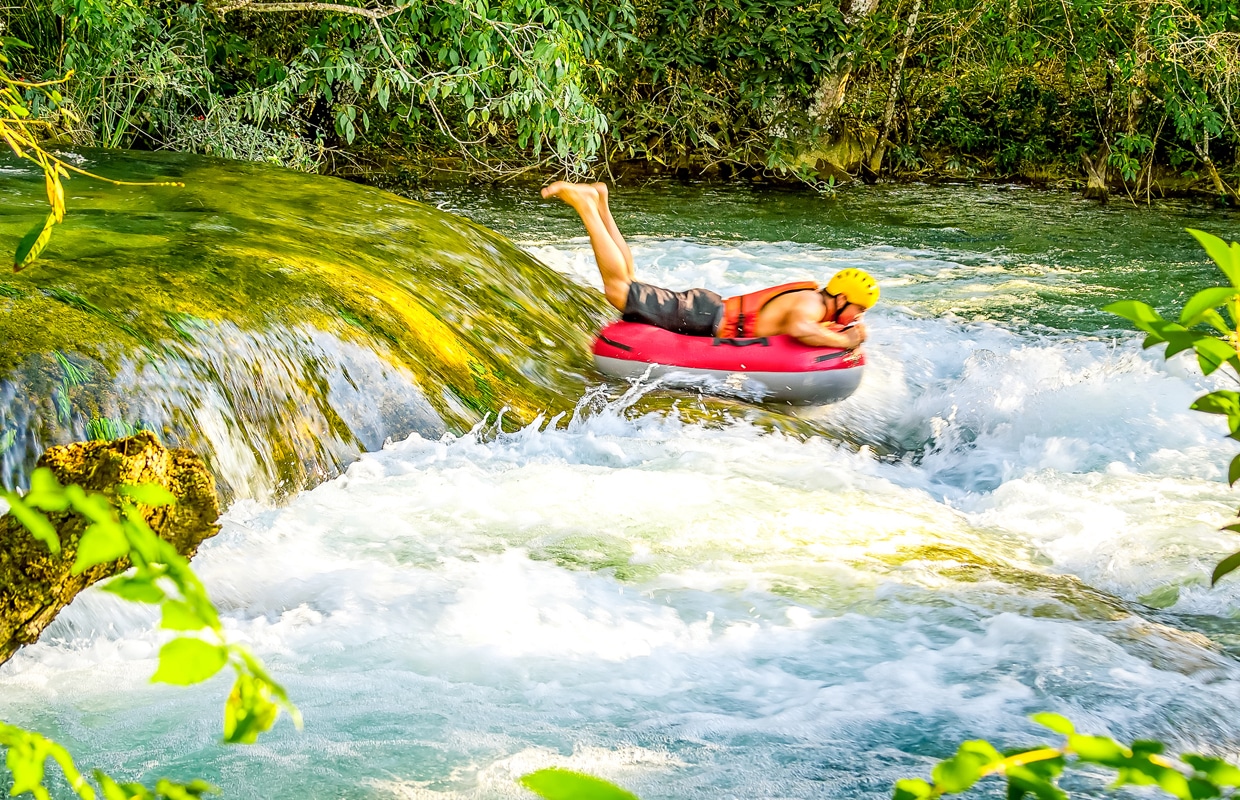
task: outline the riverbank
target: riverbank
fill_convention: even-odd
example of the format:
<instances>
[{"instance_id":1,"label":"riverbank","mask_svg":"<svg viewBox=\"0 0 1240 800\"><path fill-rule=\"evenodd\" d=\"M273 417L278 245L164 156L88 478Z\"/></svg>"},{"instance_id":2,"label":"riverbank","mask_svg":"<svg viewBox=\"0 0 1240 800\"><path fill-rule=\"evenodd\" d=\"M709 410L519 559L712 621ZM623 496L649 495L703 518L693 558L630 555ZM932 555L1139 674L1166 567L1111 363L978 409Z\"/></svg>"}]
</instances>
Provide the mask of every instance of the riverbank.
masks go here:
<instances>
[{"instance_id":1,"label":"riverbank","mask_svg":"<svg viewBox=\"0 0 1240 800\"><path fill-rule=\"evenodd\" d=\"M805 187L828 194L842 188L879 184L980 185L1019 185L1070 192L1101 203L1116 202L1147 206L1157 199L1190 199L1223 207L1237 207L1233 198L1218 194L1208 177L1184 174L1160 165L1142 173L1139 180L1126 181L1112 177L1106 194L1099 194L1080 164L1063 161L1028 166L1013 172L999 171L990 163L941 152L924 152L913 167L893 167L880 177L868 173L857 159L857 152L842 148L827 152L810 150L787 168L771 168L759 163L739 164L692 158L671 165L655 160L629 159L592 167L588 177L624 187L664 180L699 182L720 186L733 184L792 188ZM502 159L485 162L453 156L363 150L355 158L334 160L326 171L342 178L416 197L421 190L455 186L541 186L558 174L553 168L537 165L513 166L513 161ZM1222 176L1229 186L1240 186L1240 169ZM825 158L830 154L852 157L842 166Z\"/></svg>"}]
</instances>

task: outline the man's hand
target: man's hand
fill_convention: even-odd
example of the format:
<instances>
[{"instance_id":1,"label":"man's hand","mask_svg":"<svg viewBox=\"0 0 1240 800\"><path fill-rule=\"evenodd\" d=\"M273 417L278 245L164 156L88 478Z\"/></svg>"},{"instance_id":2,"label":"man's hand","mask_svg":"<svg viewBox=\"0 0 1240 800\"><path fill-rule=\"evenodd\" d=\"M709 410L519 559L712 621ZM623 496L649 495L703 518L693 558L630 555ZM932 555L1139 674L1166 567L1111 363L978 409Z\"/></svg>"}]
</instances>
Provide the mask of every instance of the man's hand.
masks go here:
<instances>
[{"instance_id":1,"label":"man's hand","mask_svg":"<svg viewBox=\"0 0 1240 800\"><path fill-rule=\"evenodd\" d=\"M825 324L807 320L803 320L789 326L787 333L803 343L814 347L831 347L845 349L854 349L867 339L867 331L865 325L860 322L846 328L833 324Z\"/></svg>"},{"instance_id":2,"label":"man's hand","mask_svg":"<svg viewBox=\"0 0 1240 800\"><path fill-rule=\"evenodd\" d=\"M855 344L850 345L848 349L853 349L857 347L866 340L868 336L868 332L864 323L857 322L844 332L854 337Z\"/></svg>"}]
</instances>

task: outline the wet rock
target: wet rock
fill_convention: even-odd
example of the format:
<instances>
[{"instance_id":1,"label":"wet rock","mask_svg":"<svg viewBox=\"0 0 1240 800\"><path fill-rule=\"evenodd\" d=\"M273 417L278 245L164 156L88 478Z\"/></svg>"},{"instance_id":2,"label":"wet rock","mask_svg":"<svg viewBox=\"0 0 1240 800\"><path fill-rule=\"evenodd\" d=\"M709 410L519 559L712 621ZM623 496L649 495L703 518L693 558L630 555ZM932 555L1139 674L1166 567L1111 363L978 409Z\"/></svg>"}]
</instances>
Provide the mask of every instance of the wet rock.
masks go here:
<instances>
[{"instance_id":1,"label":"wet rock","mask_svg":"<svg viewBox=\"0 0 1240 800\"><path fill-rule=\"evenodd\" d=\"M49 448L37 463L50 468L63 485L74 483L114 498L117 484L158 484L168 489L178 499L177 505L146 510L146 521L154 532L191 558L202 541L218 532L219 507L214 481L200 458L188 450L165 449L151 433L144 432L132 437L105 442L76 443ZM22 645L33 643L52 620L77 594L95 582L115 575L131 566L126 558L97 566L79 575L70 574L79 540L85 528L85 520L73 512L48 515L59 534L62 550L54 555L10 515L0 516L0 664L7 660Z\"/></svg>"}]
</instances>

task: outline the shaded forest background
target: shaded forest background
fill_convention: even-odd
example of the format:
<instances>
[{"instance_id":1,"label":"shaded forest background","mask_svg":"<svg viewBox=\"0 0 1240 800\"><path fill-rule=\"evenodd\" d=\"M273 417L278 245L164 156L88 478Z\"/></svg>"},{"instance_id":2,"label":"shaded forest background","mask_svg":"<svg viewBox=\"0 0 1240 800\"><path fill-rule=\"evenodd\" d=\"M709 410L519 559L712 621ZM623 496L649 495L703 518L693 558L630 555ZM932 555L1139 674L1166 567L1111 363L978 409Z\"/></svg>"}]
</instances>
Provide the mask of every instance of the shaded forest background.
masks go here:
<instances>
[{"instance_id":1,"label":"shaded forest background","mask_svg":"<svg viewBox=\"0 0 1240 800\"><path fill-rule=\"evenodd\" d=\"M14 72L30 80L74 74L56 108L32 93L34 108L75 144L192 151L366 178L398 171L411 174L509 175L526 171L607 174L617 169L696 175L784 176L816 181L889 176L1014 178L1084 186L1092 196L1193 190L1237 200L1240 85L1240 0L617 0L432 0L390 3L127 0L35 0L0 11L0 24Z\"/></svg>"}]
</instances>

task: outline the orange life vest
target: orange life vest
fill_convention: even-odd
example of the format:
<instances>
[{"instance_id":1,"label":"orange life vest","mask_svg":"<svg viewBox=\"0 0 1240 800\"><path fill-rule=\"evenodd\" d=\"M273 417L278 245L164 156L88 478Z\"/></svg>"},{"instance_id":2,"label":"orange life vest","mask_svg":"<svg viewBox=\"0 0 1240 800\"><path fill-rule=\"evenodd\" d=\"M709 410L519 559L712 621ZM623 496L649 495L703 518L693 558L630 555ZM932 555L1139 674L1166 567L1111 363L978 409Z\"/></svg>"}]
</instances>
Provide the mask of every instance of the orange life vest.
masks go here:
<instances>
[{"instance_id":1,"label":"orange life vest","mask_svg":"<svg viewBox=\"0 0 1240 800\"><path fill-rule=\"evenodd\" d=\"M815 282L804 281L770 287L754 292L725 299L723 319L716 333L717 338L743 338L755 336L759 314L763 308L776 298L789 293L803 291L818 291L818 286Z\"/></svg>"}]
</instances>

